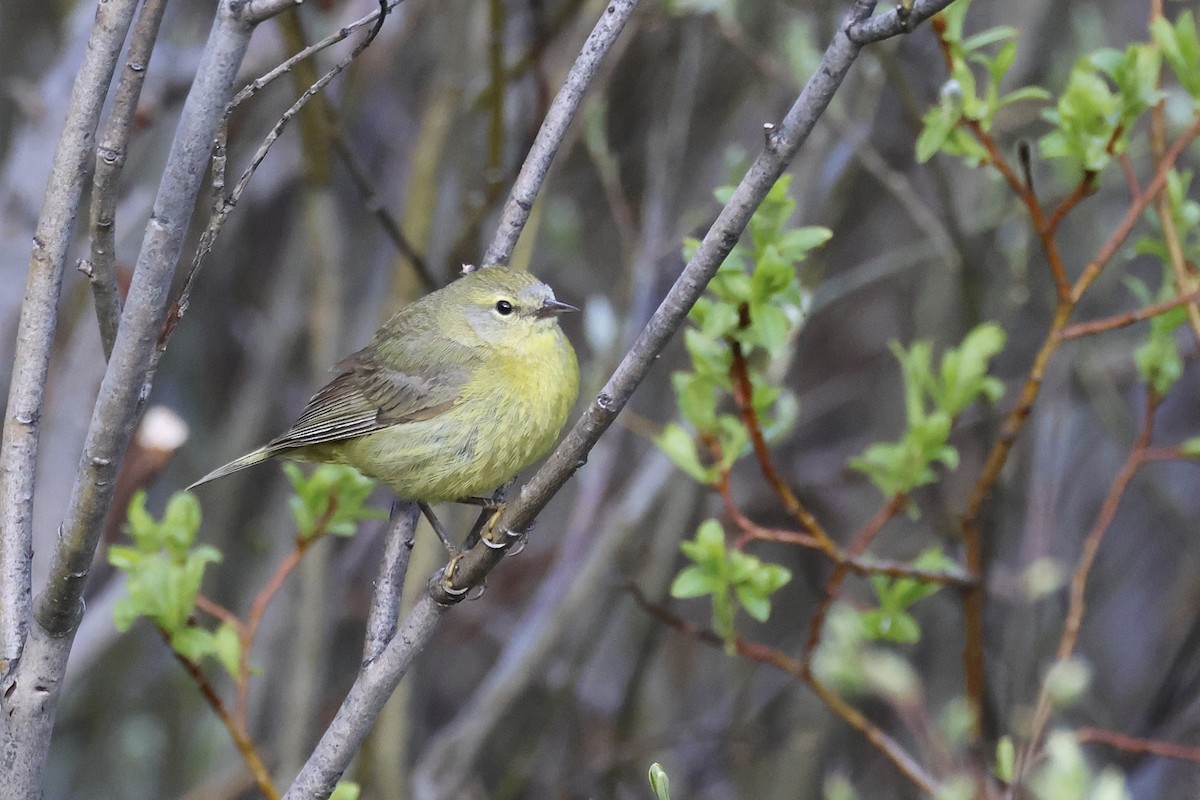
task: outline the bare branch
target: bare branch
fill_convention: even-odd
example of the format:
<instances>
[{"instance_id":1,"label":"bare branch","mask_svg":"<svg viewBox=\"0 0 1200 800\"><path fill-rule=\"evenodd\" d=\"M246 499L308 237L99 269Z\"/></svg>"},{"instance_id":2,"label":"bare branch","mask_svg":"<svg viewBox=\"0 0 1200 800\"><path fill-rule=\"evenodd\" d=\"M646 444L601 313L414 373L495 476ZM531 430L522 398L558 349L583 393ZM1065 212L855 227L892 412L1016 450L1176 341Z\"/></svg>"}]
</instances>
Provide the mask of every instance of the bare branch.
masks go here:
<instances>
[{"instance_id":1,"label":"bare branch","mask_svg":"<svg viewBox=\"0 0 1200 800\"><path fill-rule=\"evenodd\" d=\"M147 0L139 13L107 123L97 146L90 218L91 232L91 259L86 272L92 287L105 358L110 358L121 311L121 300L117 285L115 220L119 179L124 166L130 136L144 80L166 4L166 0Z\"/></svg>"},{"instance_id":2,"label":"bare branch","mask_svg":"<svg viewBox=\"0 0 1200 800\"><path fill-rule=\"evenodd\" d=\"M31 613L32 502L40 420L51 348L57 322L57 306L67 254L86 179L95 134L109 85L136 8L136 0L122 0L99 5L80 70L73 86L65 126L58 143L35 236L18 331L0 454L0 676L6 680L19 660ZM40 779L41 765L14 763L5 758L11 782L23 785L31 777L20 772L27 768Z\"/></svg>"},{"instance_id":3,"label":"bare branch","mask_svg":"<svg viewBox=\"0 0 1200 800\"><path fill-rule=\"evenodd\" d=\"M238 14L241 3L222 2L182 112L147 228L110 362L103 378L44 592L38 598L24 652L4 695L6 726L2 743L8 766L3 797L40 797L46 754L68 655L81 617L81 595L112 498L116 474L148 392L148 378L170 295L171 283L211 153L214 137L253 29ZM32 290L22 316L33 326L19 342L18 372L14 378L15 401L8 406L12 433L5 432L5 520L13 522L5 539L28 554L28 506L39 408L56 298L66 249L65 233L79 201L81 179L103 98L133 12L134 2L101 4L98 20L122 10L122 24L108 22L88 53L64 139L61 165L46 206L47 228L31 267ZM4 586L15 584L19 601L24 566Z\"/></svg>"},{"instance_id":4,"label":"bare branch","mask_svg":"<svg viewBox=\"0 0 1200 800\"><path fill-rule=\"evenodd\" d=\"M215 200L216 206L202 235L172 313L167 320L154 361L156 365L173 331L187 310L191 291L204 260L251 179L272 147L288 124L321 90L361 54L377 36L384 20L380 11L366 17L375 20L375 25L351 53L336 64L305 90L277 121L258 148L227 198L220 198L219 190ZM248 97L244 88L228 105L219 121L217 134L222 152L228 118L240 98ZM220 156L220 173L214 168L214 188L224 185L224 152ZM394 0L394 3L380 2L381 9L386 9L404 0Z\"/></svg>"},{"instance_id":5,"label":"bare branch","mask_svg":"<svg viewBox=\"0 0 1200 800\"><path fill-rule=\"evenodd\" d=\"M549 109L505 205L497 230L483 257L481 265L507 265L568 126L579 109L583 97L597 69L637 6L637 0L614 0L607 7L588 38Z\"/></svg>"},{"instance_id":6,"label":"bare branch","mask_svg":"<svg viewBox=\"0 0 1200 800\"><path fill-rule=\"evenodd\" d=\"M398 501L393 505L387 530L385 548L368 616L364 646L363 661L368 662L376 658L396 633L400 603L420 509L416 504Z\"/></svg>"}]
</instances>

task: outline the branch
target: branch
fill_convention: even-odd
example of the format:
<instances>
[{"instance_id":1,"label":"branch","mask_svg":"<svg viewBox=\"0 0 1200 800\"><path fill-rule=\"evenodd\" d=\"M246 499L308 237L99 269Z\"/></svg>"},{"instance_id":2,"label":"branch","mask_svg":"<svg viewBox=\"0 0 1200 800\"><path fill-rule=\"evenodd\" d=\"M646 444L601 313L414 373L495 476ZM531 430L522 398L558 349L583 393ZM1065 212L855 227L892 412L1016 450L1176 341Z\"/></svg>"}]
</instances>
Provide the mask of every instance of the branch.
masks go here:
<instances>
[{"instance_id":1,"label":"branch","mask_svg":"<svg viewBox=\"0 0 1200 800\"><path fill-rule=\"evenodd\" d=\"M900 33L907 28L896 10L871 18L875 2L856 0L810 80L703 239L700 246L606 385L541 469L532 477L476 547L452 561L411 611L400 630L376 660L365 665L334 718L286 796L290 800L327 796L349 763L376 716L417 655L427 643L443 613L482 581L503 556L507 542L494 542L496 531L525 531L557 491L585 461L586 456L634 392L740 236L754 212L808 136L865 43ZM919 22L949 4L950 0L919 0L909 20ZM500 243L509 242L511 234L496 236ZM589 59L586 48L580 59Z\"/></svg>"},{"instance_id":2,"label":"branch","mask_svg":"<svg viewBox=\"0 0 1200 800\"><path fill-rule=\"evenodd\" d=\"M206 701L225 727L252 774L255 782L267 800L278 800L279 794L272 781L269 773L245 729L244 722L240 722L228 709L205 674L195 662L176 651L171 647L169 634L159 628L160 634L176 659L192 679Z\"/></svg>"},{"instance_id":3,"label":"branch","mask_svg":"<svg viewBox=\"0 0 1200 800\"><path fill-rule=\"evenodd\" d=\"M802 681L841 719L861 734L895 766L900 773L929 796L938 795L939 784L905 749L882 729L814 676L806 661L797 660L779 649L737 637L735 644L738 655L751 660L770 665ZM714 631L696 625L649 601L635 584L629 583L628 588L635 600L645 611L684 634L715 647L725 648L725 640Z\"/></svg>"},{"instance_id":4,"label":"branch","mask_svg":"<svg viewBox=\"0 0 1200 800\"><path fill-rule=\"evenodd\" d=\"M1102 744L1131 753L1144 754L1195 762L1200 762L1200 748L1187 746L1156 740L1133 737L1114 731L1092 727L1083 727L1075 731L1077 741L1082 744L1093 743Z\"/></svg>"},{"instance_id":5,"label":"branch","mask_svg":"<svg viewBox=\"0 0 1200 800\"><path fill-rule=\"evenodd\" d=\"M6 776L6 797L40 797L45 759L66 663L81 616L81 595L112 498L117 471L149 389L150 368L167 308L171 283L210 156L213 140L253 29L237 14L242 5L228 0L221 4L179 121L137 263L123 316L91 419L79 468L52 556L45 590L38 597L25 649L11 683L5 688L4 710L8 721L1 744L8 763L18 766ZM15 601L18 615L27 606L28 573L7 556L14 547L27 556L29 537L28 511L42 391L70 220L76 213L85 165L91 156L88 148L135 3L126 0L99 5L96 32L87 50L55 168L31 269L31 285L23 313L0 467L5 473L0 503L4 516L4 617L11 619L9 596ZM6 657L13 632L5 625Z\"/></svg>"},{"instance_id":6,"label":"branch","mask_svg":"<svg viewBox=\"0 0 1200 800\"><path fill-rule=\"evenodd\" d=\"M1062 329L1058 334L1059 340L1067 340L1092 335L1122 328L1167 312L1179 306L1200 300L1200 290L1195 290L1185 294L1133 311L1068 326Z\"/></svg>"},{"instance_id":7,"label":"branch","mask_svg":"<svg viewBox=\"0 0 1200 800\"><path fill-rule=\"evenodd\" d=\"M598 67L637 6L639 0L612 0L593 29L550 107L504 207L497 230L483 257L481 266L507 265L567 128L577 112L583 97Z\"/></svg>"},{"instance_id":8,"label":"branch","mask_svg":"<svg viewBox=\"0 0 1200 800\"><path fill-rule=\"evenodd\" d=\"M130 137L141 91L167 0L147 0L139 13L107 123L97 146L90 217L91 235L90 261L81 262L80 267L91 283L105 357L110 359L121 312L121 299L117 283L115 220L119 180L125 161Z\"/></svg>"},{"instance_id":9,"label":"branch","mask_svg":"<svg viewBox=\"0 0 1200 800\"><path fill-rule=\"evenodd\" d=\"M57 307L64 267L92 153L91 146L109 86L136 7L136 0L122 0L99 6L80 69L73 86L64 129L58 143L33 243L23 306L19 322L0 453L0 674L7 692L7 678L19 661L31 613L32 503L40 421L50 354L57 324Z\"/></svg>"},{"instance_id":10,"label":"branch","mask_svg":"<svg viewBox=\"0 0 1200 800\"><path fill-rule=\"evenodd\" d=\"M733 389L733 398L750 436L760 471L787 509L818 543L820 549L832 557L839 549L815 517L803 504L791 489L775 467L752 401L753 391L745 357L740 342L730 337L728 341L732 356L729 372ZM741 310L743 329L749 324L748 310L744 305Z\"/></svg>"},{"instance_id":11,"label":"branch","mask_svg":"<svg viewBox=\"0 0 1200 800\"><path fill-rule=\"evenodd\" d=\"M385 547L367 619L363 658L364 663L375 659L395 635L398 619L401 598L420 510L416 503L396 502L392 508L386 536Z\"/></svg>"},{"instance_id":12,"label":"branch","mask_svg":"<svg viewBox=\"0 0 1200 800\"><path fill-rule=\"evenodd\" d=\"M1143 456L1150 443L1159 399L1152 389L1147 388L1146 406L1140 431L1123 465L1114 478L1104 499L1094 524L1084 540L1079 560L1071 580L1069 606L1055 659L1060 662L1070 658L1076 649L1086 608L1086 591L1088 578L1105 533L1109 528L1132 479L1143 462ZM1052 703L1048 682L1043 680L1032 722L1031 732L1017 767L1018 780L1031 766L1051 711Z\"/></svg>"}]
</instances>

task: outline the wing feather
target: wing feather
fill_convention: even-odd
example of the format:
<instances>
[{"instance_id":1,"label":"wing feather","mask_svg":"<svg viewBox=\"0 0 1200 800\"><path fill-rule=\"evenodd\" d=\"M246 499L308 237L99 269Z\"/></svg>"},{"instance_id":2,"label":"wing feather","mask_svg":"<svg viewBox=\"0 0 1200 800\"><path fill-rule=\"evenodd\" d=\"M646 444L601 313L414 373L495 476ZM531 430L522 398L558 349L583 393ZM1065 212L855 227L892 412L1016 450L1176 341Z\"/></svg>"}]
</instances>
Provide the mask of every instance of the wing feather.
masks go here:
<instances>
[{"instance_id":1,"label":"wing feather","mask_svg":"<svg viewBox=\"0 0 1200 800\"><path fill-rule=\"evenodd\" d=\"M373 433L395 425L436 417L456 404L469 374L465 368L448 368L444 363L424 369L414 364L400 370L383 365L368 351L361 351L337 364L340 374L314 395L289 430L269 443L268 448L279 450L328 443Z\"/></svg>"}]
</instances>

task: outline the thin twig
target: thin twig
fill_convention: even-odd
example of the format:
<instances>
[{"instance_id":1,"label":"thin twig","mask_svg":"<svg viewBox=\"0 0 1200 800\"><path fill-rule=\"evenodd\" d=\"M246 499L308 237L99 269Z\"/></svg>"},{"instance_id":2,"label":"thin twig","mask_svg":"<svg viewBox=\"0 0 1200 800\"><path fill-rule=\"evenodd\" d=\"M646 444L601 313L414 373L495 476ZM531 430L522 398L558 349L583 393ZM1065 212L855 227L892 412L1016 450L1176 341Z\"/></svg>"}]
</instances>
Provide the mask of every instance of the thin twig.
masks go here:
<instances>
[{"instance_id":1,"label":"thin twig","mask_svg":"<svg viewBox=\"0 0 1200 800\"><path fill-rule=\"evenodd\" d=\"M165 350L170 337L187 310L191 292L205 258L211 251L216 239L254 174L290 121L331 81L361 54L377 36L385 18L381 11L366 17L375 21L375 25L347 56L337 63L308 88L284 113L266 136L232 190L214 211L201 237L183 285L162 328L155 364ZM236 103L229 102L222 121L222 131L226 126L226 122ZM381 0L381 8L391 8L394 3ZM244 89L238 97L248 90Z\"/></svg>"},{"instance_id":2,"label":"thin twig","mask_svg":"<svg viewBox=\"0 0 1200 800\"><path fill-rule=\"evenodd\" d=\"M1083 542L1081 553L1072 577L1068 610L1056 654L1056 661L1061 662L1070 658L1076 649L1086 608L1086 589L1091 570L1104 536L1111 524L1132 479L1143 462L1143 455L1150 442L1159 399L1152 389L1147 388L1146 406L1140 431L1124 463L1112 482L1093 525ZM1052 709L1052 700L1048 683L1043 681L1033 717L1030 736L1026 742L1017 769L1018 780L1031 765Z\"/></svg>"},{"instance_id":3,"label":"thin twig","mask_svg":"<svg viewBox=\"0 0 1200 800\"><path fill-rule=\"evenodd\" d=\"M221 721L251 772L259 789L268 800L279 800L280 795L244 726L228 709L205 674L196 663L171 648L172 653L191 678L210 707ZM160 633L170 649L170 642L166 633L160 629Z\"/></svg>"},{"instance_id":4,"label":"thin twig","mask_svg":"<svg viewBox=\"0 0 1200 800\"><path fill-rule=\"evenodd\" d=\"M1063 341L1116 330L1167 312L1179 306L1200 300L1200 290L1195 290L1189 293L1133 311L1067 326L1060 331L1058 337Z\"/></svg>"},{"instance_id":5,"label":"thin twig","mask_svg":"<svg viewBox=\"0 0 1200 800\"><path fill-rule=\"evenodd\" d=\"M1094 743L1106 745L1129 753L1142 754L1195 762L1200 762L1200 747L1191 747L1158 740L1133 737L1115 731L1093 727L1083 727L1075 731L1076 740L1082 744Z\"/></svg>"},{"instance_id":6,"label":"thin twig","mask_svg":"<svg viewBox=\"0 0 1200 800\"><path fill-rule=\"evenodd\" d=\"M507 265L566 131L577 112L585 92L599 66L638 4L638 0L611 0L584 45L548 111L502 211L497 230L483 257L482 265Z\"/></svg>"},{"instance_id":7,"label":"thin twig","mask_svg":"<svg viewBox=\"0 0 1200 800\"><path fill-rule=\"evenodd\" d=\"M1124 243L1134 227L1151 202L1165 186L1166 178L1180 156L1200 133L1200 115L1197 115L1189 126L1163 155L1152 179L1139 196L1134 197L1132 203L1105 244L1091 262L1087 264L1072 287L1070 296L1071 302L1077 302Z\"/></svg>"},{"instance_id":8,"label":"thin twig","mask_svg":"<svg viewBox=\"0 0 1200 800\"><path fill-rule=\"evenodd\" d=\"M859 711L826 686L813 675L807 662L798 660L778 649L738 637L735 641L736 652L742 657L773 666L807 684L814 692L839 718L862 735L892 763L901 774L929 796L938 794L938 782L897 742ZM635 584L629 583L627 587L634 599L643 610L685 635L718 648L724 648L726 642L716 632L696 625L674 614L665 608L650 601Z\"/></svg>"},{"instance_id":9,"label":"thin twig","mask_svg":"<svg viewBox=\"0 0 1200 800\"><path fill-rule=\"evenodd\" d=\"M355 31L374 22L377 28L381 15L401 4L405 0L386 0L386 10L382 7L341 28L336 32L299 51L263 75L247 84L229 102L229 112L277 79L289 73L298 63L335 44L346 39Z\"/></svg>"},{"instance_id":10,"label":"thin twig","mask_svg":"<svg viewBox=\"0 0 1200 800\"><path fill-rule=\"evenodd\" d=\"M728 342L732 355L729 373L731 381L733 398L750 436L757 462L763 476L790 513L817 541L823 552L832 556L837 553L837 546L815 517L802 503L775 467L752 401L752 385L740 341L730 338ZM748 309L744 307L740 310L743 328L749 324Z\"/></svg>"}]
</instances>

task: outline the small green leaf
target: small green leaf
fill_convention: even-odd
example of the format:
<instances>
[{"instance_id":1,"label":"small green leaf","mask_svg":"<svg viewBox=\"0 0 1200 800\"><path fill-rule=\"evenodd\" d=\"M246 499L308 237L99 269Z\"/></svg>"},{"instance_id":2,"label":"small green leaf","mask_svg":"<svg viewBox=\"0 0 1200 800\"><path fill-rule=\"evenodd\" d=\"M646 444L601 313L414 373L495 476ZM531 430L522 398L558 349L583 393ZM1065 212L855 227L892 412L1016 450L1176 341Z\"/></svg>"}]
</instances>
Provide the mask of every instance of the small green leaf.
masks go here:
<instances>
[{"instance_id":1,"label":"small green leaf","mask_svg":"<svg viewBox=\"0 0 1200 800\"><path fill-rule=\"evenodd\" d=\"M701 464L694 439L689 433L676 423L668 423L661 434L653 441L678 468L698 482L708 486L716 478L711 469Z\"/></svg>"},{"instance_id":2,"label":"small green leaf","mask_svg":"<svg viewBox=\"0 0 1200 800\"><path fill-rule=\"evenodd\" d=\"M329 800L359 800L361 792L361 788L359 784L353 781L341 780L336 785L333 791L329 796Z\"/></svg>"},{"instance_id":3,"label":"small green leaf","mask_svg":"<svg viewBox=\"0 0 1200 800\"><path fill-rule=\"evenodd\" d=\"M669 785L669 779L667 774L661 765L656 762L651 765L649 769L649 781L656 800L670 800Z\"/></svg>"},{"instance_id":4,"label":"small green leaf","mask_svg":"<svg viewBox=\"0 0 1200 800\"><path fill-rule=\"evenodd\" d=\"M963 50L968 53L994 43L1015 38L1018 34L1018 30L1010 26L998 26L983 31L962 41L961 46Z\"/></svg>"},{"instance_id":5,"label":"small green leaf","mask_svg":"<svg viewBox=\"0 0 1200 800\"><path fill-rule=\"evenodd\" d=\"M1200 437L1192 437L1180 444L1178 448L1179 453L1182 457L1194 459L1200 459Z\"/></svg>"},{"instance_id":6,"label":"small green leaf","mask_svg":"<svg viewBox=\"0 0 1200 800\"><path fill-rule=\"evenodd\" d=\"M206 657L213 654L215 650L213 634L205 629L190 626L178 629L171 636L170 642L173 650L190 661L197 664Z\"/></svg>"},{"instance_id":7,"label":"small green leaf","mask_svg":"<svg viewBox=\"0 0 1200 800\"><path fill-rule=\"evenodd\" d=\"M218 627L213 636L213 655L229 675L237 679L240 667L241 644L237 631L231 623L223 623Z\"/></svg>"},{"instance_id":8,"label":"small green leaf","mask_svg":"<svg viewBox=\"0 0 1200 800\"><path fill-rule=\"evenodd\" d=\"M869 638L879 641L888 641L898 643L914 643L919 641L920 635L919 627L915 619L906 612L898 610L890 610L881 608L862 612L861 617L864 631Z\"/></svg>"},{"instance_id":9,"label":"small green leaf","mask_svg":"<svg viewBox=\"0 0 1200 800\"><path fill-rule=\"evenodd\" d=\"M1151 26L1152 34L1161 51L1163 57L1171 68L1181 86L1196 100L1200 103L1200 36L1197 31L1194 13L1190 8L1179 13L1174 26L1163 17L1156 18Z\"/></svg>"},{"instance_id":10,"label":"small green leaf","mask_svg":"<svg viewBox=\"0 0 1200 800\"><path fill-rule=\"evenodd\" d=\"M1006 735L1001 737L997 743L995 764L993 771L997 778L1007 784L1011 784L1015 775L1015 747L1011 737Z\"/></svg>"},{"instance_id":11,"label":"small green leaf","mask_svg":"<svg viewBox=\"0 0 1200 800\"><path fill-rule=\"evenodd\" d=\"M770 615L771 603L768 597L757 592L745 584L739 584L735 588L738 599L743 608L751 617L760 622L766 622Z\"/></svg>"},{"instance_id":12,"label":"small green leaf","mask_svg":"<svg viewBox=\"0 0 1200 800\"><path fill-rule=\"evenodd\" d=\"M680 599L687 599L712 594L719 582L715 580L713 575L700 566L694 565L685 568L678 573L672 583L670 589L671 596Z\"/></svg>"}]
</instances>

